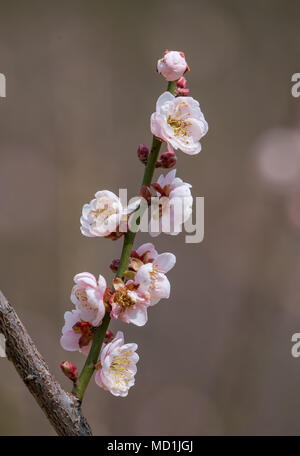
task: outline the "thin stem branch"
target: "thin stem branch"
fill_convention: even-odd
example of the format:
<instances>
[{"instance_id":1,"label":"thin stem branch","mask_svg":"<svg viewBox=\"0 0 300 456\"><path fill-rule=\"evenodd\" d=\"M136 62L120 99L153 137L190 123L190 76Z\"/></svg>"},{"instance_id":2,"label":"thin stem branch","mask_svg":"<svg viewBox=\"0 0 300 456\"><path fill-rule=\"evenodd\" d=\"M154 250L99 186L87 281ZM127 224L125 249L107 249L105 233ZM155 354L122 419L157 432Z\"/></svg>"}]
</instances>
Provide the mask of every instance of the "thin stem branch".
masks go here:
<instances>
[{"instance_id":1,"label":"thin stem branch","mask_svg":"<svg viewBox=\"0 0 300 456\"><path fill-rule=\"evenodd\" d=\"M96 330L91 348L85 364L73 389L73 393L82 401L86 389L95 369L95 364L97 363L105 335L111 319L107 312L102 323ZM147 164L145 168L142 185L150 186L152 181L156 163L158 158L162 142L153 135L152 145ZM125 270L127 269L136 234L136 232L128 231L124 237L124 241L119 265L116 276L122 278ZM173 95L176 87L176 81L170 81L167 90Z\"/></svg>"}]
</instances>

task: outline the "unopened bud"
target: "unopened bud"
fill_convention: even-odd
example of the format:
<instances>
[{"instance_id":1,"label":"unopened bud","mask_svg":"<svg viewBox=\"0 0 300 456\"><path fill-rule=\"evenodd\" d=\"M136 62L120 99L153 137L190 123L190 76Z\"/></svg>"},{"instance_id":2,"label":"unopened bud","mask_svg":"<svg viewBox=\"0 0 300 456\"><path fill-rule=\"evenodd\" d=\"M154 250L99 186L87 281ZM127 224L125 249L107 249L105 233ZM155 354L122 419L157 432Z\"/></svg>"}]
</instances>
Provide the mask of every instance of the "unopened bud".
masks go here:
<instances>
[{"instance_id":1,"label":"unopened bud","mask_svg":"<svg viewBox=\"0 0 300 456\"><path fill-rule=\"evenodd\" d=\"M162 154L160 158L161 167L164 168L168 169L171 168L176 165L177 161L177 158L175 153L173 152L166 152Z\"/></svg>"},{"instance_id":2,"label":"unopened bud","mask_svg":"<svg viewBox=\"0 0 300 456\"><path fill-rule=\"evenodd\" d=\"M175 81L181 78L184 73L190 70L185 59L185 56L183 52L166 50L162 59L158 60L157 65L157 71L165 77L169 81Z\"/></svg>"},{"instance_id":3,"label":"unopened bud","mask_svg":"<svg viewBox=\"0 0 300 456\"><path fill-rule=\"evenodd\" d=\"M187 87L187 82L186 78L182 76L176 83L176 87L178 88L182 88L182 89Z\"/></svg>"},{"instance_id":4,"label":"unopened bud","mask_svg":"<svg viewBox=\"0 0 300 456\"><path fill-rule=\"evenodd\" d=\"M140 144L137 150L137 154L139 159L143 164L147 164L148 159L150 152L148 148L145 144Z\"/></svg>"},{"instance_id":5,"label":"unopened bud","mask_svg":"<svg viewBox=\"0 0 300 456\"><path fill-rule=\"evenodd\" d=\"M106 333L104 340L104 343L107 344L111 342L114 338L115 337L113 332L109 330L107 330Z\"/></svg>"},{"instance_id":6,"label":"unopened bud","mask_svg":"<svg viewBox=\"0 0 300 456\"><path fill-rule=\"evenodd\" d=\"M150 201L151 200L151 196L152 196L150 188L146 185L142 185L140 192L140 196L146 200L146 201Z\"/></svg>"},{"instance_id":7,"label":"unopened bud","mask_svg":"<svg viewBox=\"0 0 300 456\"><path fill-rule=\"evenodd\" d=\"M110 265L110 267L109 265L110 269L114 272L117 272L120 262L120 259L114 259Z\"/></svg>"},{"instance_id":8,"label":"unopened bud","mask_svg":"<svg viewBox=\"0 0 300 456\"><path fill-rule=\"evenodd\" d=\"M188 88L180 88L180 87L175 89L175 94L178 96L188 96L190 91Z\"/></svg>"},{"instance_id":9,"label":"unopened bud","mask_svg":"<svg viewBox=\"0 0 300 456\"><path fill-rule=\"evenodd\" d=\"M76 381L78 377L78 372L74 364L68 361L65 361L60 364L62 371L68 378L74 382L76 382Z\"/></svg>"}]
</instances>

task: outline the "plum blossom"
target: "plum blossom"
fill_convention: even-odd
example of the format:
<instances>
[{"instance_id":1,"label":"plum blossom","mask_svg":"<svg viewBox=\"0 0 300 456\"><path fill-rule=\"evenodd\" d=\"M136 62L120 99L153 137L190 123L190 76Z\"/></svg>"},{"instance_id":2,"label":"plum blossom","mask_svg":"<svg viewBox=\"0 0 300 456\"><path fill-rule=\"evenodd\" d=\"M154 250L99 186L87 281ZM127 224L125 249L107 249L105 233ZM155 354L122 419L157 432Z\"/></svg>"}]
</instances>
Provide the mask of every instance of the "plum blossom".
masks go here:
<instances>
[{"instance_id":1,"label":"plum blossom","mask_svg":"<svg viewBox=\"0 0 300 456\"><path fill-rule=\"evenodd\" d=\"M151 236L157 236L162 232L167 234L176 235L181 232L181 225L189 218L192 213L192 208L193 198L190 191L191 185L182 181L182 179L176 177L176 169L169 172L166 176L160 175L156 183L151 185L156 189L159 206L155 208L155 200L152 198L151 217L149 224L149 232Z\"/></svg>"},{"instance_id":2,"label":"plum blossom","mask_svg":"<svg viewBox=\"0 0 300 456\"><path fill-rule=\"evenodd\" d=\"M67 311L64 315L65 323L62 329L62 335L60 341L60 343L63 349L69 351L79 351L87 355L89 352L93 336L92 328L91 324L87 322L83 322L81 319L81 311L77 310Z\"/></svg>"},{"instance_id":3,"label":"plum blossom","mask_svg":"<svg viewBox=\"0 0 300 456\"><path fill-rule=\"evenodd\" d=\"M100 325L105 314L106 310L103 300L106 289L106 282L103 276L99 275L98 282L92 273L84 272L73 277L75 284L72 289L71 296L71 302L75 305L75 309L64 314L65 324L62 329L62 336L60 340L61 345L65 350L72 351L80 351L85 354L88 354L94 334L94 328Z\"/></svg>"},{"instance_id":4,"label":"plum blossom","mask_svg":"<svg viewBox=\"0 0 300 456\"><path fill-rule=\"evenodd\" d=\"M156 112L151 115L151 130L153 134L160 139L167 142L168 150L172 153L174 149L179 149L183 152L190 155L195 155L201 151L200 139L208 132L208 125L197 101L191 97L185 96L180 96L176 97L169 92L164 92L158 99L156 105Z\"/></svg>"},{"instance_id":5,"label":"plum blossom","mask_svg":"<svg viewBox=\"0 0 300 456\"><path fill-rule=\"evenodd\" d=\"M75 284L72 289L70 300L80 312L80 319L89 323L93 326L98 326L100 325L105 314L105 308L103 299L106 289L106 282L104 277L99 274L98 282L92 273L85 272L75 275L74 280Z\"/></svg>"},{"instance_id":6,"label":"plum blossom","mask_svg":"<svg viewBox=\"0 0 300 456\"><path fill-rule=\"evenodd\" d=\"M83 206L81 220L80 218L81 226L81 233L88 237L106 237L111 236L114 238L120 237L123 233L118 231L121 222L127 220L127 216L137 208L139 204L139 200L137 200L126 207L123 207L122 203L119 197L112 192L107 190L99 191L95 194L95 198Z\"/></svg>"},{"instance_id":7,"label":"plum blossom","mask_svg":"<svg viewBox=\"0 0 300 456\"><path fill-rule=\"evenodd\" d=\"M136 365L139 359L139 357L136 351L138 347L135 343L124 344L124 335L120 330L111 342L104 346L102 348L98 365L99 366L95 376L95 380L97 385L110 392L115 396L119 396L124 397L128 395L128 390L135 384L135 375L137 370Z\"/></svg>"},{"instance_id":8,"label":"plum blossom","mask_svg":"<svg viewBox=\"0 0 300 456\"><path fill-rule=\"evenodd\" d=\"M147 259L149 260L139 268L134 279L139 285L139 292L143 293L148 292L150 293L150 305L152 306L158 303L161 298L169 298L170 292L170 283L165 274L173 268L176 262L176 258L174 254L170 253L166 253L158 254L153 245L154 244L147 243L140 246L137 252L140 255L148 254Z\"/></svg>"},{"instance_id":9,"label":"plum blossom","mask_svg":"<svg viewBox=\"0 0 300 456\"><path fill-rule=\"evenodd\" d=\"M150 295L146 289L142 293L139 288L140 284L138 281L128 280L125 284L120 278L115 278L113 282L114 287L114 291L111 296L109 301L112 309L110 315L113 318L119 319L126 323L132 323L138 326L144 326L147 321L147 308L150 304Z\"/></svg>"},{"instance_id":10,"label":"plum blossom","mask_svg":"<svg viewBox=\"0 0 300 456\"><path fill-rule=\"evenodd\" d=\"M145 263L147 263L153 261L158 256L158 252L156 251L155 246L151 243L143 243L136 251L136 252L139 258Z\"/></svg>"},{"instance_id":11,"label":"plum blossom","mask_svg":"<svg viewBox=\"0 0 300 456\"><path fill-rule=\"evenodd\" d=\"M175 81L179 79L187 71L189 71L189 68L185 59L185 56L183 52L175 51L171 51L167 50L164 54L163 58L158 60L157 65L157 71L164 76L167 81Z\"/></svg>"}]
</instances>

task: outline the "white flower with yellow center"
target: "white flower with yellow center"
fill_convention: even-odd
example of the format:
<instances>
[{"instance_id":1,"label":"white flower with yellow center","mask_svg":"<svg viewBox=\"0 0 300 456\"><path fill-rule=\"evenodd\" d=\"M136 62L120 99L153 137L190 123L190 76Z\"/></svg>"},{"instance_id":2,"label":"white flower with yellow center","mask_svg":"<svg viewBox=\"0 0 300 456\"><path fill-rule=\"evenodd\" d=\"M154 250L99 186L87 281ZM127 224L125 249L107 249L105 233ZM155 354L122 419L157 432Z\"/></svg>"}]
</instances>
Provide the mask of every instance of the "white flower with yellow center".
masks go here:
<instances>
[{"instance_id":1,"label":"white flower with yellow center","mask_svg":"<svg viewBox=\"0 0 300 456\"><path fill-rule=\"evenodd\" d=\"M176 262L176 258L174 254L168 253L157 254L157 253L152 244L145 244L136 251L141 255L148 251L152 254L152 259L147 263L141 266L136 273L135 280L139 285L139 291L142 293L150 293L150 305L152 306L158 303L163 298L169 298L170 294L170 283L165 274L173 268Z\"/></svg>"},{"instance_id":2,"label":"white flower with yellow center","mask_svg":"<svg viewBox=\"0 0 300 456\"><path fill-rule=\"evenodd\" d=\"M176 170L172 170L166 175L160 175L156 183L151 185L157 190L157 200L152 202L149 226L149 234L153 237L157 236L162 232L166 234L175 235L179 234L182 230L182 225L188 220L192 213L193 198L191 192L191 185L176 177Z\"/></svg>"},{"instance_id":3,"label":"white flower with yellow center","mask_svg":"<svg viewBox=\"0 0 300 456\"><path fill-rule=\"evenodd\" d=\"M124 397L128 395L128 390L135 384L135 375L137 370L136 365L139 359L139 357L136 352L138 346L134 343L124 344L124 337L123 332L119 331L111 342L101 348L100 359L98 364L99 368L96 373L95 378L97 385L110 392L115 396L119 396Z\"/></svg>"},{"instance_id":4,"label":"white flower with yellow center","mask_svg":"<svg viewBox=\"0 0 300 456\"><path fill-rule=\"evenodd\" d=\"M126 221L127 215L134 211L138 206L140 201L138 199L126 208L122 204L120 198L112 192L107 190L99 191L95 194L95 198L89 203L84 205L82 211L82 215L80 220L81 224L81 230L82 234L88 237L104 237L116 232L117 231L122 220L124 220L126 226Z\"/></svg>"},{"instance_id":5,"label":"white flower with yellow center","mask_svg":"<svg viewBox=\"0 0 300 456\"><path fill-rule=\"evenodd\" d=\"M104 277L100 275L97 281L93 274L86 272L82 273L78 274L74 277L75 284L71 293L71 300L72 302L80 313L80 319L91 324L93 326L98 326L100 325L105 314L105 307L103 302L103 298L106 288L106 282Z\"/></svg>"},{"instance_id":6,"label":"white flower with yellow center","mask_svg":"<svg viewBox=\"0 0 300 456\"><path fill-rule=\"evenodd\" d=\"M156 112L151 115L151 130L154 135L160 139L167 142L169 151L173 151L173 149L179 149L183 152L192 155L199 153L201 149L200 139L208 132L208 125L197 101L191 97L176 97L169 92L164 92L158 99L156 105Z\"/></svg>"},{"instance_id":7,"label":"white flower with yellow center","mask_svg":"<svg viewBox=\"0 0 300 456\"><path fill-rule=\"evenodd\" d=\"M144 326L146 323L148 318L147 313L147 308L150 304L150 295L147 290L145 293L140 292L139 287L139 283L129 279L125 284L120 278L115 278L113 282L115 292L111 295L110 302L112 309L109 315L113 318L117 318L126 323L132 323L138 326Z\"/></svg>"}]
</instances>

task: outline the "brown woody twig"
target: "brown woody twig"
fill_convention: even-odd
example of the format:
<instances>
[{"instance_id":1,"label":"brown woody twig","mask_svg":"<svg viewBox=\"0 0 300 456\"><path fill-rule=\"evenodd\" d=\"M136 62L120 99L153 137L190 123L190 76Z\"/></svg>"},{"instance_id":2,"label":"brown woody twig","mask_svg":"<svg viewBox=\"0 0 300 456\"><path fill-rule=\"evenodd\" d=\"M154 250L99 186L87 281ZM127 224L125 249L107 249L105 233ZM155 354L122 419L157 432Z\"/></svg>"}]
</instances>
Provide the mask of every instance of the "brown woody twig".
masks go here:
<instances>
[{"instance_id":1,"label":"brown woody twig","mask_svg":"<svg viewBox=\"0 0 300 456\"><path fill-rule=\"evenodd\" d=\"M67 436L88 436L92 435L90 427L86 419L82 414L80 406L80 402L75 395L64 391L61 386L50 372L48 367L14 310L0 291L0 333L3 333L6 339L6 354L8 359L12 362L23 381L46 415L49 421L54 428L58 435Z\"/></svg>"}]
</instances>

